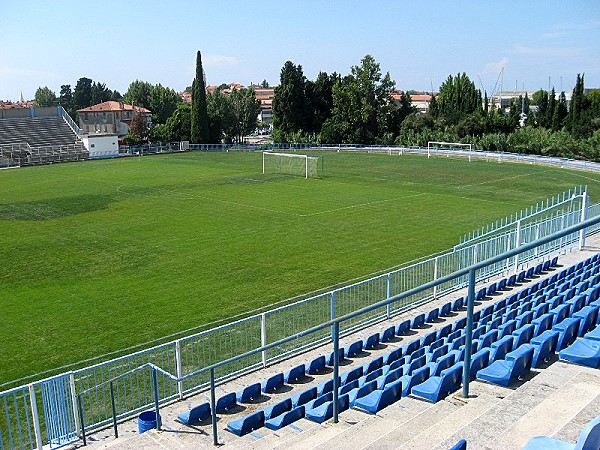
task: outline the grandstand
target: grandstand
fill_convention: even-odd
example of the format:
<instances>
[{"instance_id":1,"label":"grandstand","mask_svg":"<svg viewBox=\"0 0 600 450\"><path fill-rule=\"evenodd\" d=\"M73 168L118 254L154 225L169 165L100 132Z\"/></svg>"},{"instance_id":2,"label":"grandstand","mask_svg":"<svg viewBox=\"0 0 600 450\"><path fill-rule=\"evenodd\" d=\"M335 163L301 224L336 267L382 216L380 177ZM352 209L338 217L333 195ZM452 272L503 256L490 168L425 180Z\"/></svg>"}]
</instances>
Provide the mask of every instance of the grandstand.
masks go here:
<instances>
[{"instance_id":1,"label":"grandstand","mask_svg":"<svg viewBox=\"0 0 600 450\"><path fill-rule=\"evenodd\" d=\"M24 165L47 164L55 162L75 161L87 158L87 152L74 128L68 122L72 122L61 107L56 108L33 108L4 110L0 119L0 167L20 166Z\"/></svg>"}]
</instances>

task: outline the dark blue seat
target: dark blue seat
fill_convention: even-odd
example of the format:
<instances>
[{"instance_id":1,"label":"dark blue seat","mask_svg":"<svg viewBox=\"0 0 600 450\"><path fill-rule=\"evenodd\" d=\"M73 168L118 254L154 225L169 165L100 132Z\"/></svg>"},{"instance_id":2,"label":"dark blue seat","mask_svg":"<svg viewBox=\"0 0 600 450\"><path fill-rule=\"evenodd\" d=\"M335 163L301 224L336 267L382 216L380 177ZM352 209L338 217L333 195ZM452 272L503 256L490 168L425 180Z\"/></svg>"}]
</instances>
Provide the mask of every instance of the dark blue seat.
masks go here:
<instances>
[{"instance_id":1,"label":"dark blue seat","mask_svg":"<svg viewBox=\"0 0 600 450\"><path fill-rule=\"evenodd\" d=\"M483 348L472 355L470 370L470 379L474 380L478 371L488 366L490 356L490 352L488 348Z\"/></svg>"},{"instance_id":2,"label":"dark blue seat","mask_svg":"<svg viewBox=\"0 0 600 450\"><path fill-rule=\"evenodd\" d=\"M500 317L496 317L492 320L486 324L486 328L487 332L497 329L504 321L504 319L501 315Z\"/></svg>"},{"instance_id":3,"label":"dark blue seat","mask_svg":"<svg viewBox=\"0 0 600 450\"><path fill-rule=\"evenodd\" d=\"M573 343L559 352L559 358L565 360L578 364L594 368L600 367L600 341L583 338L577 338Z\"/></svg>"},{"instance_id":4,"label":"dark blue seat","mask_svg":"<svg viewBox=\"0 0 600 450\"><path fill-rule=\"evenodd\" d=\"M397 381L381 390L375 390L366 396L356 399L354 406L359 408L372 414L375 414L384 408L392 404L401 398L401 382Z\"/></svg>"},{"instance_id":5,"label":"dark blue seat","mask_svg":"<svg viewBox=\"0 0 600 450\"><path fill-rule=\"evenodd\" d=\"M338 391L338 396L341 396L348 393L348 392L359 387L359 381L360 380L356 379L341 386Z\"/></svg>"},{"instance_id":6,"label":"dark blue seat","mask_svg":"<svg viewBox=\"0 0 600 450\"><path fill-rule=\"evenodd\" d=\"M364 340L363 341L363 349L365 350L376 349L379 345L380 337L380 333L376 333L371 335Z\"/></svg>"},{"instance_id":7,"label":"dark blue seat","mask_svg":"<svg viewBox=\"0 0 600 450\"><path fill-rule=\"evenodd\" d=\"M283 400L270 406L263 409L263 411L265 416L265 420L269 420L282 414L292 409L292 401L289 397Z\"/></svg>"},{"instance_id":8,"label":"dark blue seat","mask_svg":"<svg viewBox=\"0 0 600 450\"><path fill-rule=\"evenodd\" d=\"M439 339L447 337L451 332L452 334L452 326L451 324L447 324L438 330L437 337Z\"/></svg>"},{"instance_id":9,"label":"dark blue seat","mask_svg":"<svg viewBox=\"0 0 600 450\"><path fill-rule=\"evenodd\" d=\"M564 304L562 304L553 309L548 313L555 315L554 316L553 325L555 325L561 322L568 316L570 309L569 305Z\"/></svg>"},{"instance_id":10,"label":"dark blue seat","mask_svg":"<svg viewBox=\"0 0 600 450\"><path fill-rule=\"evenodd\" d=\"M331 378L327 380L320 383L316 386L317 388L317 392L318 396L321 396L328 393L333 391L334 378ZM339 385L341 385L341 380L337 380L339 381Z\"/></svg>"},{"instance_id":11,"label":"dark blue seat","mask_svg":"<svg viewBox=\"0 0 600 450\"><path fill-rule=\"evenodd\" d=\"M420 348L420 340L418 339L414 339L406 345L405 351L405 355L410 355L415 352Z\"/></svg>"},{"instance_id":12,"label":"dark blue seat","mask_svg":"<svg viewBox=\"0 0 600 450\"><path fill-rule=\"evenodd\" d=\"M340 362L340 363L345 360L345 351L344 347L340 347L339 349L338 347L338 362ZM333 367L334 363L334 352L331 352L327 358L327 360L326 364L331 367Z\"/></svg>"},{"instance_id":13,"label":"dark blue seat","mask_svg":"<svg viewBox=\"0 0 600 450\"><path fill-rule=\"evenodd\" d=\"M329 419L333 417L333 401L329 401L315 408L309 409L305 409L305 417L310 420L318 423L322 423ZM349 398L348 394L344 394L338 398L338 412L343 412L349 408Z\"/></svg>"},{"instance_id":14,"label":"dark blue seat","mask_svg":"<svg viewBox=\"0 0 600 450\"><path fill-rule=\"evenodd\" d=\"M465 335L461 335L460 337L452 341L451 345L451 349L454 350L458 349L459 348L464 345L465 345L466 340L466 336Z\"/></svg>"},{"instance_id":15,"label":"dark blue seat","mask_svg":"<svg viewBox=\"0 0 600 450\"><path fill-rule=\"evenodd\" d=\"M421 338L421 347L426 347L428 346L437 339L437 333L438 332L434 331L427 334Z\"/></svg>"},{"instance_id":16,"label":"dark blue seat","mask_svg":"<svg viewBox=\"0 0 600 450\"><path fill-rule=\"evenodd\" d=\"M262 384L262 391L269 394L274 392L283 387L284 381L283 377L283 373L278 373L266 379Z\"/></svg>"},{"instance_id":17,"label":"dark blue seat","mask_svg":"<svg viewBox=\"0 0 600 450\"><path fill-rule=\"evenodd\" d=\"M402 335L406 335L410 330L411 326L411 322L407 319L402 322L397 326L396 331L396 335L400 336Z\"/></svg>"},{"instance_id":18,"label":"dark blue seat","mask_svg":"<svg viewBox=\"0 0 600 450\"><path fill-rule=\"evenodd\" d=\"M450 315L452 311L452 306L451 302L448 302L444 304L439 308L439 316L442 317L446 317Z\"/></svg>"},{"instance_id":19,"label":"dark blue seat","mask_svg":"<svg viewBox=\"0 0 600 450\"><path fill-rule=\"evenodd\" d=\"M598 316L598 306L595 305L586 306L574 314L573 313L573 317L580 318L581 320L578 332L578 336L580 337L584 335L589 331L595 328Z\"/></svg>"},{"instance_id":20,"label":"dark blue seat","mask_svg":"<svg viewBox=\"0 0 600 450\"><path fill-rule=\"evenodd\" d=\"M383 389L387 385L399 379L403 374L403 368L399 368L391 371L386 374L379 377L375 380L377 383L377 389Z\"/></svg>"},{"instance_id":21,"label":"dark blue seat","mask_svg":"<svg viewBox=\"0 0 600 450\"><path fill-rule=\"evenodd\" d=\"M317 387L315 386L299 393L291 397L292 407L297 407L295 406L303 405L311 400L316 399L318 395L317 394Z\"/></svg>"},{"instance_id":22,"label":"dark blue seat","mask_svg":"<svg viewBox=\"0 0 600 450\"><path fill-rule=\"evenodd\" d=\"M467 319L468 318L464 317L454 322L453 327L453 331L461 330L465 328L466 327Z\"/></svg>"},{"instance_id":23,"label":"dark blue seat","mask_svg":"<svg viewBox=\"0 0 600 450\"><path fill-rule=\"evenodd\" d=\"M286 383L291 383L296 382L303 379L305 376L305 364L301 364L299 365L294 367L288 371L284 373L284 379Z\"/></svg>"},{"instance_id":24,"label":"dark blue seat","mask_svg":"<svg viewBox=\"0 0 600 450\"><path fill-rule=\"evenodd\" d=\"M448 353L449 349L448 343L443 345L435 349L431 352L427 354L427 358L428 362L435 362L439 357L444 355Z\"/></svg>"},{"instance_id":25,"label":"dark blue seat","mask_svg":"<svg viewBox=\"0 0 600 450\"><path fill-rule=\"evenodd\" d=\"M535 337L529 342L534 348L534 353L532 363L532 367L537 368L541 366L543 362L547 361L555 354L558 341L559 334L557 331L547 330Z\"/></svg>"},{"instance_id":26,"label":"dark blue seat","mask_svg":"<svg viewBox=\"0 0 600 450\"><path fill-rule=\"evenodd\" d=\"M362 376L364 370L363 366L359 366L355 368L348 371L346 371L340 374L341 384L342 385L346 384L352 381L356 380Z\"/></svg>"},{"instance_id":27,"label":"dark blue seat","mask_svg":"<svg viewBox=\"0 0 600 450\"><path fill-rule=\"evenodd\" d=\"M507 387L515 380L530 372L534 350L530 344L525 344L507 355L507 359L503 360L497 360L493 362L488 366L478 371L476 377L480 379L496 384Z\"/></svg>"},{"instance_id":28,"label":"dark blue seat","mask_svg":"<svg viewBox=\"0 0 600 450\"><path fill-rule=\"evenodd\" d=\"M498 330L495 329L491 329L481 336L480 335L479 342L479 348L483 348L490 347L492 343L496 341L498 337Z\"/></svg>"},{"instance_id":29,"label":"dark blue seat","mask_svg":"<svg viewBox=\"0 0 600 450\"><path fill-rule=\"evenodd\" d=\"M278 430L304 417L305 411L305 407L302 405L280 415L266 421L265 419L264 426L272 430Z\"/></svg>"},{"instance_id":30,"label":"dark blue seat","mask_svg":"<svg viewBox=\"0 0 600 450\"><path fill-rule=\"evenodd\" d=\"M534 325L535 329L534 335L538 336L547 330L552 328L554 317L554 315L547 313L532 321L532 325Z\"/></svg>"},{"instance_id":31,"label":"dark blue seat","mask_svg":"<svg viewBox=\"0 0 600 450\"><path fill-rule=\"evenodd\" d=\"M487 287L486 294L486 296L490 296L496 292L497 290L497 284L494 282Z\"/></svg>"},{"instance_id":32,"label":"dark blue seat","mask_svg":"<svg viewBox=\"0 0 600 450\"><path fill-rule=\"evenodd\" d=\"M370 373L382 367L383 365L383 358L384 357L380 356L364 364L363 365L363 375Z\"/></svg>"},{"instance_id":33,"label":"dark blue seat","mask_svg":"<svg viewBox=\"0 0 600 450\"><path fill-rule=\"evenodd\" d=\"M431 362L425 365L429 367L429 376L439 376L442 371L454 365L457 360L456 355L453 353L446 355L442 356L437 362Z\"/></svg>"},{"instance_id":34,"label":"dark blue seat","mask_svg":"<svg viewBox=\"0 0 600 450\"><path fill-rule=\"evenodd\" d=\"M378 378L384 374L383 368L379 368L366 374L359 378L359 387L360 387Z\"/></svg>"},{"instance_id":35,"label":"dark blue seat","mask_svg":"<svg viewBox=\"0 0 600 450\"><path fill-rule=\"evenodd\" d=\"M315 374L320 372L324 370L326 365L326 359L324 355L321 355L314 359L309 362L306 368L306 374Z\"/></svg>"},{"instance_id":36,"label":"dark blue seat","mask_svg":"<svg viewBox=\"0 0 600 450\"><path fill-rule=\"evenodd\" d=\"M442 338L438 338L428 346L426 352L429 353L440 347L441 347L446 344L445 340Z\"/></svg>"},{"instance_id":37,"label":"dark blue seat","mask_svg":"<svg viewBox=\"0 0 600 450\"><path fill-rule=\"evenodd\" d=\"M191 425L200 422L205 419L211 416L210 403L206 402L194 407L190 410L178 415L177 418L178 421L186 425Z\"/></svg>"},{"instance_id":38,"label":"dark blue seat","mask_svg":"<svg viewBox=\"0 0 600 450\"><path fill-rule=\"evenodd\" d=\"M365 384L358 388L352 390L348 393L349 399L349 407L353 407L357 399L365 396L377 389L377 381L374 380Z\"/></svg>"},{"instance_id":39,"label":"dark blue seat","mask_svg":"<svg viewBox=\"0 0 600 450\"><path fill-rule=\"evenodd\" d=\"M403 356L403 350L405 350L401 347L398 348L393 350L386 355L384 355L384 365L388 365L395 361L399 359Z\"/></svg>"},{"instance_id":40,"label":"dark blue seat","mask_svg":"<svg viewBox=\"0 0 600 450\"><path fill-rule=\"evenodd\" d=\"M558 324L554 325L552 329L559 332L559 337L557 345L557 350L559 351L565 348L573 343L577 337L578 329L579 331L580 318L574 317L570 318L567 318Z\"/></svg>"},{"instance_id":41,"label":"dark blue seat","mask_svg":"<svg viewBox=\"0 0 600 450\"><path fill-rule=\"evenodd\" d=\"M451 343L456 339L460 338L463 334L463 330L461 329L460 329L450 333L446 338L446 342L449 343Z\"/></svg>"},{"instance_id":42,"label":"dark blue seat","mask_svg":"<svg viewBox=\"0 0 600 450\"><path fill-rule=\"evenodd\" d=\"M512 334L513 330L514 332L517 327L517 323L516 320L509 320L503 324L498 327L498 336L501 338Z\"/></svg>"},{"instance_id":43,"label":"dark blue seat","mask_svg":"<svg viewBox=\"0 0 600 450\"><path fill-rule=\"evenodd\" d=\"M440 309L436 308L428 312L425 318L425 322L427 323L431 323L437 321L439 316L439 310Z\"/></svg>"},{"instance_id":44,"label":"dark blue seat","mask_svg":"<svg viewBox=\"0 0 600 450\"><path fill-rule=\"evenodd\" d=\"M363 343L362 340L358 340L349 345L345 353L345 357L353 357L357 355L362 352L362 347Z\"/></svg>"},{"instance_id":45,"label":"dark blue seat","mask_svg":"<svg viewBox=\"0 0 600 450\"><path fill-rule=\"evenodd\" d=\"M551 306L547 303L542 303L533 308L534 315L534 319L536 319L549 312L549 306Z\"/></svg>"},{"instance_id":46,"label":"dark blue seat","mask_svg":"<svg viewBox=\"0 0 600 450\"><path fill-rule=\"evenodd\" d=\"M411 322L411 328L415 329L420 328L422 328L425 324L425 315L426 314L422 313L414 317Z\"/></svg>"},{"instance_id":47,"label":"dark blue seat","mask_svg":"<svg viewBox=\"0 0 600 450\"><path fill-rule=\"evenodd\" d=\"M237 402L244 403L249 402L256 399L261 396L261 383L255 383L246 387L240 391L236 393Z\"/></svg>"},{"instance_id":48,"label":"dark blue seat","mask_svg":"<svg viewBox=\"0 0 600 450\"><path fill-rule=\"evenodd\" d=\"M485 298L487 289L484 287L483 287L476 292L474 301L479 301Z\"/></svg>"},{"instance_id":49,"label":"dark blue seat","mask_svg":"<svg viewBox=\"0 0 600 450\"><path fill-rule=\"evenodd\" d=\"M512 334L514 339L513 344L513 348L515 349L523 344L527 343L533 338L534 334L535 328L533 324L527 324L515 330Z\"/></svg>"},{"instance_id":50,"label":"dark blue seat","mask_svg":"<svg viewBox=\"0 0 600 450\"><path fill-rule=\"evenodd\" d=\"M442 371L439 376L432 376L422 383L412 387L411 394L424 398L432 402L436 402L447 397L451 393L459 389L461 385L462 370L463 370L462 364L457 364Z\"/></svg>"},{"instance_id":51,"label":"dark blue seat","mask_svg":"<svg viewBox=\"0 0 600 450\"><path fill-rule=\"evenodd\" d=\"M487 328L486 329L486 325L481 325L474 329L472 333L472 338L473 340L477 339L486 332Z\"/></svg>"},{"instance_id":52,"label":"dark blue seat","mask_svg":"<svg viewBox=\"0 0 600 450\"><path fill-rule=\"evenodd\" d=\"M467 450L467 442L465 439L461 439L452 447L448 450Z\"/></svg>"},{"instance_id":53,"label":"dark blue seat","mask_svg":"<svg viewBox=\"0 0 600 450\"><path fill-rule=\"evenodd\" d=\"M517 275L513 274L514 275L510 275L507 281L507 286L512 286L516 284L517 280Z\"/></svg>"},{"instance_id":54,"label":"dark blue seat","mask_svg":"<svg viewBox=\"0 0 600 450\"><path fill-rule=\"evenodd\" d=\"M452 302L452 311L458 311L463 309L464 305L464 297L460 297L458 298Z\"/></svg>"},{"instance_id":55,"label":"dark blue seat","mask_svg":"<svg viewBox=\"0 0 600 450\"><path fill-rule=\"evenodd\" d=\"M600 415L588 423L582 430L575 444L544 436L535 436L528 441L523 450L596 450L600 448Z\"/></svg>"},{"instance_id":56,"label":"dark blue seat","mask_svg":"<svg viewBox=\"0 0 600 450\"><path fill-rule=\"evenodd\" d=\"M216 412L220 413L224 413L229 411L237 406L236 392L225 394L225 395L216 400L215 406Z\"/></svg>"},{"instance_id":57,"label":"dark blue seat","mask_svg":"<svg viewBox=\"0 0 600 450\"><path fill-rule=\"evenodd\" d=\"M229 422L227 425L227 429L237 435L242 436L251 432L252 431L262 427L265 423L265 418L263 409L256 412L243 417L237 420Z\"/></svg>"},{"instance_id":58,"label":"dark blue seat","mask_svg":"<svg viewBox=\"0 0 600 450\"><path fill-rule=\"evenodd\" d=\"M517 328L520 328L527 324L530 324L534 317L533 318L534 314L533 311L527 311L517 316L515 319L517 322Z\"/></svg>"},{"instance_id":59,"label":"dark blue seat","mask_svg":"<svg viewBox=\"0 0 600 450\"><path fill-rule=\"evenodd\" d=\"M381 337L380 341L383 343L387 342L391 340L395 337L395 328L396 327L392 326L385 329L382 334L381 332Z\"/></svg>"},{"instance_id":60,"label":"dark blue seat","mask_svg":"<svg viewBox=\"0 0 600 450\"><path fill-rule=\"evenodd\" d=\"M305 410L312 409L313 409L327 402L329 402L333 400L333 392L329 392L320 396L315 399L308 402L304 405L305 409Z\"/></svg>"},{"instance_id":61,"label":"dark blue seat","mask_svg":"<svg viewBox=\"0 0 600 450\"><path fill-rule=\"evenodd\" d=\"M513 339L512 335L508 335L503 337L496 342L492 343L490 351L490 361L503 360L508 353L513 350Z\"/></svg>"},{"instance_id":62,"label":"dark blue seat","mask_svg":"<svg viewBox=\"0 0 600 450\"><path fill-rule=\"evenodd\" d=\"M413 386L424 382L430 375L430 368L425 366L415 370L412 374L404 375L397 380L394 384L401 383L402 389L402 396L407 396L410 392Z\"/></svg>"}]
</instances>

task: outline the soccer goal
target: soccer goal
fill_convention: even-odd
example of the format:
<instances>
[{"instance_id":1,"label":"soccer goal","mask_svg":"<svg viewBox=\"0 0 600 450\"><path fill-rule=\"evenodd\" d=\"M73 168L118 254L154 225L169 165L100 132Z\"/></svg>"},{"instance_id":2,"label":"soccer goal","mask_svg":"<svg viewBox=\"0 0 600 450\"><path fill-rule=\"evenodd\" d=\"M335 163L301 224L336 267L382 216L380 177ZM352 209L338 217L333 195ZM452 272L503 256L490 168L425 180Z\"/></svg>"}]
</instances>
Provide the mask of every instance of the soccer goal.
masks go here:
<instances>
[{"instance_id":1,"label":"soccer goal","mask_svg":"<svg viewBox=\"0 0 600 450\"><path fill-rule=\"evenodd\" d=\"M292 154L268 152L263 152L262 164L262 173L273 173L294 175L314 178L318 177L318 163L319 157L300 154Z\"/></svg>"},{"instance_id":2,"label":"soccer goal","mask_svg":"<svg viewBox=\"0 0 600 450\"><path fill-rule=\"evenodd\" d=\"M469 162L471 162L471 158L472 144L457 143L449 142L444 142L428 141L427 149L428 159L431 155L431 150L436 148L453 149L460 148L464 148L468 150L468 156Z\"/></svg>"}]
</instances>

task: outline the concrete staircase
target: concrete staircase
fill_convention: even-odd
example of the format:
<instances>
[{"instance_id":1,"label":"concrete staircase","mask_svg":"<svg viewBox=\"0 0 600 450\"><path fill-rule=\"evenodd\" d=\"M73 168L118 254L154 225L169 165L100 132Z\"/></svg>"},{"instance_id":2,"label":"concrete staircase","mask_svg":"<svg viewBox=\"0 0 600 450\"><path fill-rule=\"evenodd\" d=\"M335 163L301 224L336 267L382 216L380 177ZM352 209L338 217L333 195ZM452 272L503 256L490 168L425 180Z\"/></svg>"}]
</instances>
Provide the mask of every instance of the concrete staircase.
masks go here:
<instances>
[{"instance_id":1,"label":"concrete staircase","mask_svg":"<svg viewBox=\"0 0 600 450\"><path fill-rule=\"evenodd\" d=\"M67 124L62 117L38 117L34 118L5 119L0 120L0 146L9 146L15 144L28 143L30 147L61 146L73 144L78 140L77 136Z\"/></svg>"}]
</instances>

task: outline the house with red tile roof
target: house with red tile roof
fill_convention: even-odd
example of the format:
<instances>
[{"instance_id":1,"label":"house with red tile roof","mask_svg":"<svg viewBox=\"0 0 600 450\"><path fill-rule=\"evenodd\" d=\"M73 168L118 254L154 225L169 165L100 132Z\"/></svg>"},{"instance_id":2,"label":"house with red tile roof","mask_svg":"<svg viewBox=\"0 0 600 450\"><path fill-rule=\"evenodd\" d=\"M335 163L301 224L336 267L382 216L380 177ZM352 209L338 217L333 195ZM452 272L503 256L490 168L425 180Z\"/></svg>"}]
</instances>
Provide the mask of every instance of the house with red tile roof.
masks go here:
<instances>
[{"instance_id":1,"label":"house with red tile roof","mask_svg":"<svg viewBox=\"0 0 600 450\"><path fill-rule=\"evenodd\" d=\"M85 134L115 134L119 136L123 136L128 134L132 118L137 114L142 114L146 120L147 127L151 128L151 111L145 108L116 101L109 101L78 110L79 121L79 125Z\"/></svg>"}]
</instances>

